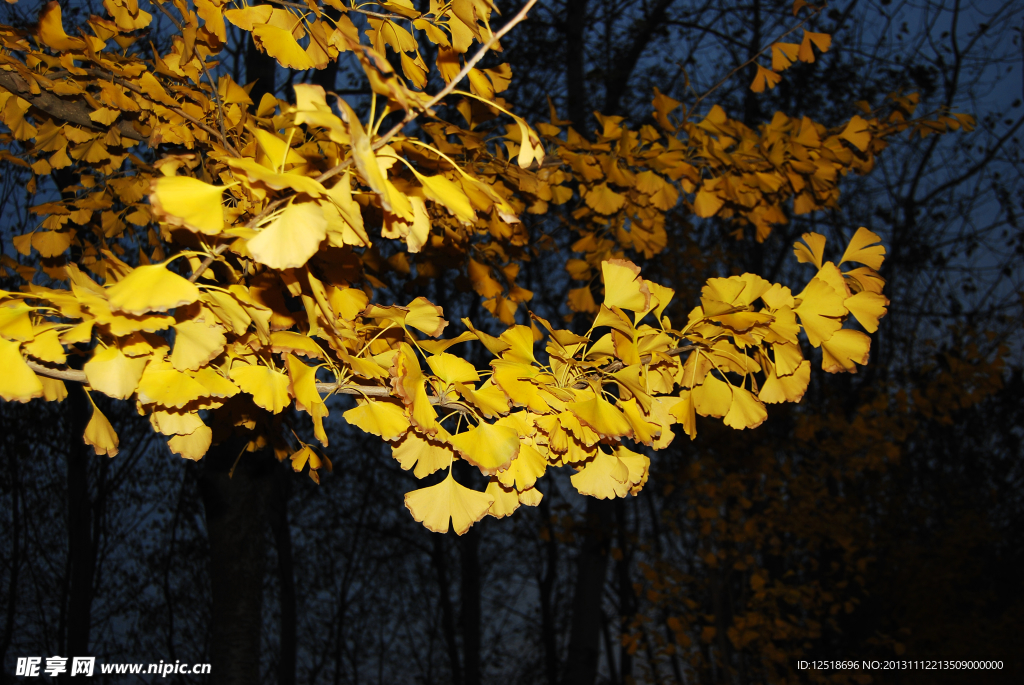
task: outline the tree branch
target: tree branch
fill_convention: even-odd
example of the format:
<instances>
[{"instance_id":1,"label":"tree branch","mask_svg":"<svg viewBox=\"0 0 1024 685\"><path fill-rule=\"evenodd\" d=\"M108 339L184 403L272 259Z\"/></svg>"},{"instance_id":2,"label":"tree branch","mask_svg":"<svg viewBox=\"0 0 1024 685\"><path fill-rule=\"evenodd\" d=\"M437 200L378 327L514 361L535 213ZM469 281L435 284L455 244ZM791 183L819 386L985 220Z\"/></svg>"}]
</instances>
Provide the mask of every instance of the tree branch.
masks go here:
<instances>
[{"instance_id":1,"label":"tree branch","mask_svg":"<svg viewBox=\"0 0 1024 685\"><path fill-rule=\"evenodd\" d=\"M90 110L85 103L67 101L45 90L37 94L33 94L28 84L17 73L0 70L0 87L27 101L34 107L55 118L100 132L108 129L96 123L90 117ZM137 131L129 122L121 120L115 123L120 136L138 141L145 141L146 137Z\"/></svg>"}]
</instances>

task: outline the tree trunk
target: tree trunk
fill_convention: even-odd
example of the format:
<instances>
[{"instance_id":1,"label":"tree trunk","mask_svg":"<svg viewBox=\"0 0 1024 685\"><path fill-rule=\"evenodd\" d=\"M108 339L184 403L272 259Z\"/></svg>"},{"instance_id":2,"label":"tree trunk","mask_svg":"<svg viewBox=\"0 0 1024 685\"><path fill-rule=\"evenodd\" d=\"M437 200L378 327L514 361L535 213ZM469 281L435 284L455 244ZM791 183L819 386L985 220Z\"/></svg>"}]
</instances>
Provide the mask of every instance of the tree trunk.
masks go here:
<instances>
[{"instance_id":1,"label":"tree trunk","mask_svg":"<svg viewBox=\"0 0 1024 685\"><path fill-rule=\"evenodd\" d=\"M67 500L68 568L69 577L67 602L66 643L67 656L88 656L96 549L92 526L92 506L90 501L88 468L91 448L83 442L83 435L91 413L90 402L80 384L68 384L68 409Z\"/></svg>"},{"instance_id":2,"label":"tree trunk","mask_svg":"<svg viewBox=\"0 0 1024 685\"><path fill-rule=\"evenodd\" d=\"M280 594L280 632L279 639L280 651L278 667L278 685L295 685L295 677L297 646L297 620L294 563L288 516L288 502L290 494L291 473L278 473L273 482L273 500L269 508L270 516L270 524L274 537L277 554Z\"/></svg>"},{"instance_id":3,"label":"tree trunk","mask_svg":"<svg viewBox=\"0 0 1024 685\"><path fill-rule=\"evenodd\" d=\"M585 76L585 39L587 0L567 0L565 25L566 45L566 84L568 115L577 131L584 135L587 122L587 102Z\"/></svg>"},{"instance_id":4,"label":"tree trunk","mask_svg":"<svg viewBox=\"0 0 1024 685\"><path fill-rule=\"evenodd\" d=\"M614 518L614 502L588 497L584 538L578 559L572 609L569 649L563 677L563 685L593 685L596 679L600 649L602 617L601 607L607 569L609 537Z\"/></svg>"},{"instance_id":5,"label":"tree trunk","mask_svg":"<svg viewBox=\"0 0 1024 685\"><path fill-rule=\"evenodd\" d=\"M212 448L205 458L204 470L200 480L200 490L204 505L210 549L210 572L212 597L210 658L213 681L221 685L249 685L260 681L260 646L265 549L266 510L273 482L272 457L261 453L246 453L240 458L232 476L229 472L243 444L240 440L230 440Z\"/></svg>"},{"instance_id":6,"label":"tree trunk","mask_svg":"<svg viewBox=\"0 0 1024 685\"><path fill-rule=\"evenodd\" d=\"M461 565L461 618L463 638L463 660L464 664L463 685L481 685L481 595L479 549L479 531L472 527L459 541Z\"/></svg>"}]
</instances>

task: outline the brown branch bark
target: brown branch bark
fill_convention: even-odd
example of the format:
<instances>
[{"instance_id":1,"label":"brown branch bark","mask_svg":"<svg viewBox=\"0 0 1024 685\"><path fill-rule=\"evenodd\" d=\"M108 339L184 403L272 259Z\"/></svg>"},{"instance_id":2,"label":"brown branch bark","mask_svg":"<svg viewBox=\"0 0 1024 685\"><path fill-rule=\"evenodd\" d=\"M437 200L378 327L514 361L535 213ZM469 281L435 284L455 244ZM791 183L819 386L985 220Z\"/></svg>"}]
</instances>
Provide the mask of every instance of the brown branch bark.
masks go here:
<instances>
[{"instance_id":1,"label":"brown branch bark","mask_svg":"<svg viewBox=\"0 0 1024 685\"><path fill-rule=\"evenodd\" d=\"M55 118L72 123L101 132L107 128L98 124L89 118L90 110L83 102L74 102L63 99L51 93L43 91L38 94L33 94L28 84L15 72L0 71L0 87L18 96L27 101L34 107ZM118 121L115 125L121 136L127 138L138 141L143 141L147 138L140 133L127 121Z\"/></svg>"}]
</instances>

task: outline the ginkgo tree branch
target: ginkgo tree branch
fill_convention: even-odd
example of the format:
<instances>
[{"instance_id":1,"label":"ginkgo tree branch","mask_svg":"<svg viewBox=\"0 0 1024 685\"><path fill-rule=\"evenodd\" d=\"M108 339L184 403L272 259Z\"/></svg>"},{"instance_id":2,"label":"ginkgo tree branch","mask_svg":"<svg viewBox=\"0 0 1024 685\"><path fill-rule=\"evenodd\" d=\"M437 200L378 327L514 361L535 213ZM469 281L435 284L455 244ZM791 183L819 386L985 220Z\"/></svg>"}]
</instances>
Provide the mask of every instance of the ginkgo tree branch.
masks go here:
<instances>
[{"instance_id":1,"label":"ginkgo tree branch","mask_svg":"<svg viewBox=\"0 0 1024 685\"><path fill-rule=\"evenodd\" d=\"M0 71L0 87L27 101L34 107L55 118L93 130L102 131L107 129L90 118L91 110L84 101L71 101L65 100L46 90L34 95L29 85L14 71ZM132 127L129 122L122 120L117 122L117 131L123 137L142 142L147 138Z\"/></svg>"},{"instance_id":2,"label":"ginkgo tree branch","mask_svg":"<svg viewBox=\"0 0 1024 685\"><path fill-rule=\"evenodd\" d=\"M824 5L812 10L812 13L797 24L771 41L765 46L746 61L732 70L718 82L706 91L697 97L693 104L689 109L690 114L696 112L699 104L738 73L756 61L775 44L803 27L809 21L815 17L824 9Z\"/></svg>"},{"instance_id":3,"label":"ginkgo tree branch","mask_svg":"<svg viewBox=\"0 0 1024 685\"><path fill-rule=\"evenodd\" d=\"M488 39L450 82L417 111L408 111L404 118L372 143L371 148L376 151L381 148L407 125L426 112L452 92L460 81L465 78L495 44L515 26L526 18L529 10L536 4L537 0L529 0L502 28ZM190 276L188 280L194 283L228 248L228 243L216 247L200 264ZM351 153L344 161L316 177L316 181L321 183L346 170L355 162ZM247 227L252 227L287 201L287 196L273 201L258 215L248 222Z\"/></svg>"},{"instance_id":4,"label":"ginkgo tree branch","mask_svg":"<svg viewBox=\"0 0 1024 685\"><path fill-rule=\"evenodd\" d=\"M383 386L367 386L348 383L339 383L317 382L316 387L317 391L326 395L339 394L379 398L392 398L397 399L390 388ZM31 370L41 376L58 380L84 384L88 383L86 373L81 370L62 368L57 369L45 366L26 358L26 363ZM584 389L593 380L600 380L603 374L613 373L626 367L625 363L617 360L593 373L588 374L576 380L570 387L574 389ZM452 402L446 396L428 396L430 404L465 412L462 402ZM697 345L685 345L663 352L669 356L676 356L695 349ZM646 354L640 357L640 364L649 364L653 359L653 354Z\"/></svg>"}]
</instances>

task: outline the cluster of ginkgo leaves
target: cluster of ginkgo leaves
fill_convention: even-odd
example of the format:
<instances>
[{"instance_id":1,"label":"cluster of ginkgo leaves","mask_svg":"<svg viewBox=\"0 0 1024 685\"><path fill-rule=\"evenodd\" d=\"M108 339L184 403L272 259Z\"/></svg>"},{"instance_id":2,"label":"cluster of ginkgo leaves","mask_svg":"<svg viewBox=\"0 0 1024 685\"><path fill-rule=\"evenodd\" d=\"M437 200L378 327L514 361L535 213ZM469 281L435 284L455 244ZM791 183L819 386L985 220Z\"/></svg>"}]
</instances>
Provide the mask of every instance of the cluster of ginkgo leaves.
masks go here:
<instances>
[{"instance_id":1,"label":"cluster of ginkgo leaves","mask_svg":"<svg viewBox=\"0 0 1024 685\"><path fill-rule=\"evenodd\" d=\"M795 247L798 260L812 263L818 271L800 294L751 274L710 280L684 325L664 317L674 291L643 279L632 262L613 260L602 264L605 298L590 330L581 336L534 317L541 328L517 325L496 338L474 328L452 339L435 339L447 325L439 308L420 296L406 307L371 305L362 290L324 285L305 272L313 300L306 334L291 331L296 322L282 299L255 300L242 288L191 282L159 263L128 269L103 287L69 264L70 291L30 286L22 293L0 293L0 395L6 400L63 399L67 388L46 369L67 363L67 346L95 338L99 343L82 371L88 389L118 399L134 399L176 453L197 460L209 449L213 432L201 412L239 406L235 397L276 415L292 404L311 415L318 440L328 445L322 422L328 413L325 396L339 391L359 396L357 407L344 413L347 421L394 444L394 457L419 478L449 468L445 481L407 494L406 505L430 530L447 531L450 519L459 534L487 513L500 517L541 500L535 482L550 465L575 468L571 481L580 493L606 499L638 492L646 480L649 458L622 443L660 448L672 442L674 423L695 438L697 415L719 417L733 429L755 428L767 418L764 404L801 400L811 375L798 335L822 350L825 371L852 371L867 361L871 339L842 323L852 315L867 330L874 331L887 303L877 271L885 254L875 234L860 228L840 261L864 265L846 272L823 260L824 237L810 233ZM84 437L101 454L117 454L117 436L96 406ZM492 479L485 493L474 492L454 481L450 466L461 457ZM496 356L485 372L446 350L474 338ZM299 468L331 463L306 444L291 457ZM535 353L535 337L546 340L544 364ZM173 344L156 332L174 329Z\"/></svg>"},{"instance_id":2,"label":"cluster of ginkgo leaves","mask_svg":"<svg viewBox=\"0 0 1024 685\"><path fill-rule=\"evenodd\" d=\"M780 114L754 132L714 106L698 123L672 98L655 90L654 124L632 128L620 117L596 116L602 128L590 139L556 114L532 127L501 97L513 73L507 64L484 68L481 61L534 4L530 1L497 31L489 26L495 7L485 0L458 0L419 11L409 2L226 4L217 0L169 0L152 4L175 28L159 50L142 40L154 19L133 0L108 0L106 13L67 33L58 2L49 2L32 28L0 27L0 161L23 169L30 196L44 177L59 182L61 194L30 206L40 223L12 240L22 259L0 256L0 275L24 283L0 294L0 395L11 401L64 399L67 381L115 399L132 400L177 454L196 460L233 431L245 432L252 450L275 440L273 417L292 405L310 416L316 438L326 447L327 396L335 393L358 397L346 420L393 443L397 460L421 479L463 458L492 479L485 493L474 493L449 478L409 494L406 504L431 530L464 530L487 512L500 517L540 499L535 480L550 466L572 466L577 490L598 497L622 496L643 486L649 464L640 447L664 448L676 423L695 437L697 415L718 417L734 428L754 427L766 418L764 403L800 400L811 375L799 335L821 350L826 371L853 371L867 360L870 339L842 323L852 317L870 332L884 313L878 237L861 228L840 261L864 265L845 272L823 258L823 237L808 233L796 254L818 270L800 294L751 274L709 281L686 323L665 316L673 290L644 280L628 256L651 257L666 247L665 218L673 210L720 218L763 240L787 215L835 206L841 175L870 170L887 137L904 130L945 131L971 122L957 117L912 120L914 101L905 96L884 113L869 109L836 129ZM230 37L229 23L286 69L323 69L344 52L353 55L370 91L369 112L361 117L347 100L316 85L297 85L292 103L267 95L253 103L250 87L216 71ZM521 263L559 242L529 233L523 214L545 214L555 208L578 238L566 266L572 277L590 283L569 293L570 308L594 315L592 329L581 335L523 315L533 293L515 283ZM488 311L509 328L497 338L473 327L456 338L438 339L446 324L441 308L421 296L403 306L374 303L375 291L396 276L442 274L453 265L464 272ZM84 436L99 454L116 455L119 438L96 405ZM332 463L319 449L304 444L281 455L314 478ZM448 349L471 340L482 342L496 358L481 370ZM596 280L604 281L604 303L594 301Z\"/></svg>"}]
</instances>

